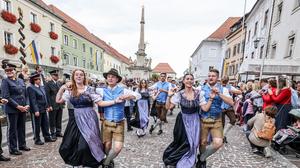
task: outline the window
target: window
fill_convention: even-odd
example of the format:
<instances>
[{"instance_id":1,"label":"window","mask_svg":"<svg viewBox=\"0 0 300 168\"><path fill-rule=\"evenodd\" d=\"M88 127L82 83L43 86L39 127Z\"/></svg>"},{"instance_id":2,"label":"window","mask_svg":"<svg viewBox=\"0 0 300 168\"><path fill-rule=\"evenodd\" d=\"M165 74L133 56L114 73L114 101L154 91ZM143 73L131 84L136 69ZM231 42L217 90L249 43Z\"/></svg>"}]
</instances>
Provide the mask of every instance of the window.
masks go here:
<instances>
[{"instance_id":1,"label":"window","mask_svg":"<svg viewBox=\"0 0 300 168\"><path fill-rule=\"evenodd\" d=\"M90 47L90 55L93 56L93 49L94 48Z\"/></svg>"},{"instance_id":2,"label":"window","mask_svg":"<svg viewBox=\"0 0 300 168\"><path fill-rule=\"evenodd\" d=\"M13 44L13 37L12 33L6 32L4 32L5 45L6 44Z\"/></svg>"},{"instance_id":3,"label":"window","mask_svg":"<svg viewBox=\"0 0 300 168\"><path fill-rule=\"evenodd\" d=\"M73 57L73 65L76 66L77 66L77 57Z\"/></svg>"},{"instance_id":4,"label":"window","mask_svg":"<svg viewBox=\"0 0 300 168\"><path fill-rule=\"evenodd\" d=\"M233 56L237 55L236 54L236 50L237 48L235 44L233 51Z\"/></svg>"},{"instance_id":5,"label":"window","mask_svg":"<svg viewBox=\"0 0 300 168\"><path fill-rule=\"evenodd\" d=\"M83 68L86 68L86 61L87 60L83 59L82 64L83 64Z\"/></svg>"},{"instance_id":6,"label":"window","mask_svg":"<svg viewBox=\"0 0 300 168\"><path fill-rule=\"evenodd\" d=\"M256 22L255 25L253 37L254 36L257 34L258 25L258 22Z\"/></svg>"},{"instance_id":7,"label":"window","mask_svg":"<svg viewBox=\"0 0 300 168\"><path fill-rule=\"evenodd\" d=\"M250 40L251 34L251 30L249 30L248 33L248 43Z\"/></svg>"},{"instance_id":8,"label":"window","mask_svg":"<svg viewBox=\"0 0 300 168\"><path fill-rule=\"evenodd\" d=\"M75 39L73 39L73 48L77 49L77 40Z\"/></svg>"},{"instance_id":9,"label":"window","mask_svg":"<svg viewBox=\"0 0 300 168\"><path fill-rule=\"evenodd\" d=\"M54 23L50 22L50 30L51 32L55 32L55 27Z\"/></svg>"},{"instance_id":10,"label":"window","mask_svg":"<svg viewBox=\"0 0 300 168\"><path fill-rule=\"evenodd\" d=\"M55 47L51 47L51 55L55 55Z\"/></svg>"},{"instance_id":11,"label":"window","mask_svg":"<svg viewBox=\"0 0 300 168\"><path fill-rule=\"evenodd\" d=\"M82 45L82 48L83 52L86 52L86 47L84 42Z\"/></svg>"},{"instance_id":12,"label":"window","mask_svg":"<svg viewBox=\"0 0 300 168\"><path fill-rule=\"evenodd\" d=\"M252 52L251 55L251 59L254 59L254 52Z\"/></svg>"},{"instance_id":13,"label":"window","mask_svg":"<svg viewBox=\"0 0 300 168\"><path fill-rule=\"evenodd\" d=\"M64 54L64 58L65 62L67 65L70 64L69 60L69 56L66 54Z\"/></svg>"},{"instance_id":14,"label":"window","mask_svg":"<svg viewBox=\"0 0 300 168\"><path fill-rule=\"evenodd\" d=\"M100 53L97 49L96 51L96 65L99 65L99 59L100 55L99 57Z\"/></svg>"},{"instance_id":15,"label":"window","mask_svg":"<svg viewBox=\"0 0 300 168\"><path fill-rule=\"evenodd\" d=\"M6 0L4 0L3 3L3 8L5 11L12 12L11 3L10 1Z\"/></svg>"},{"instance_id":16,"label":"window","mask_svg":"<svg viewBox=\"0 0 300 168\"><path fill-rule=\"evenodd\" d=\"M282 9L283 3L282 1L277 7L277 18L276 22L279 22L281 18L282 13Z\"/></svg>"},{"instance_id":17,"label":"window","mask_svg":"<svg viewBox=\"0 0 300 168\"><path fill-rule=\"evenodd\" d=\"M290 37L289 40L288 49L288 53L286 57L292 57L294 49L295 37L294 35Z\"/></svg>"},{"instance_id":18,"label":"window","mask_svg":"<svg viewBox=\"0 0 300 168\"><path fill-rule=\"evenodd\" d=\"M67 45L68 45L68 36L66 35L64 35L64 44Z\"/></svg>"},{"instance_id":19,"label":"window","mask_svg":"<svg viewBox=\"0 0 300 168\"><path fill-rule=\"evenodd\" d=\"M245 43L245 39L242 43L242 50L241 48L242 53L244 53Z\"/></svg>"},{"instance_id":20,"label":"window","mask_svg":"<svg viewBox=\"0 0 300 168\"><path fill-rule=\"evenodd\" d=\"M262 47L261 45L259 58L262 59L263 57L264 44Z\"/></svg>"},{"instance_id":21,"label":"window","mask_svg":"<svg viewBox=\"0 0 300 168\"><path fill-rule=\"evenodd\" d=\"M31 12L30 15L30 19L32 23L37 23L37 15L35 13Z\"/></svg>"},{"instance_id":22,"label":"window","mask_svg":"<svg viewBox=\"0 0 300 168\"><path fill-rule=\"evenodd\" d=\"M275 58L275 57L277 46L278 45L274 44L273 43L271 53L271 57L272 59Z\"/></svg>"},{"instance_id":23,"label":"window","mask_svg":"<svg viewBox=\"0 0 300 168\"><path fill-rule=\"evenodd\" d=\"M240 43L238 43L237 48L237 52L239 55L240 51L240 47L241 47Z\"/></svg>"},{"instance_id":24,"label":"window","mask_svg":"<svg viewBox=\"0 0 300 168\"><path fill-rule=\"evenodd\" d=\"M265 11L264 22L264 26L266 26L268 21L269 10L267 10Z\"/></svg>"}]
</instances>

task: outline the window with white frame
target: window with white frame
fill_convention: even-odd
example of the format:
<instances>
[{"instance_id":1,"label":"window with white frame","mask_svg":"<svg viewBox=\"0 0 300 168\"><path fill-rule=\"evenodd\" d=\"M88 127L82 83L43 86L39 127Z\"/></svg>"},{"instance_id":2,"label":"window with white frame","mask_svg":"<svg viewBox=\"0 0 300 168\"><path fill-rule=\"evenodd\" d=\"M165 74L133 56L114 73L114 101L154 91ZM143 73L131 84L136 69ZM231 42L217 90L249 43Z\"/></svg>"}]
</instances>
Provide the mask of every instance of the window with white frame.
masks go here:
<instances>
[{"instance_id":1,"label":"window with white frame","mask_svg":"<svg viewBox=\"0 0 300 168\"><path fill-rule=\"evenodd\" d=\"M3 0L2 2L3 6L2 4L3 8L3 10L10 12L12 12L12 6L10 1L8 0Z\"/></svg>"},{"instance_id":2,"label":"window with white frame","mask_svg":"<svg viewBox=\"0 0 300 168\"><path fill-rule=\"evenodd\" d=\"M256 22L255 25L253 37L254 36L257 34L258 25L258 22Z\"/></svg>"},{"instance_id":3,"label":"window with white frame","mask_svg":"<svg viewBox=\"0 0 300 168\"><path fill-rule=\"evenodd\" d=\"M68 35L64 35L64 45L68 45Z\"/></svg>"},{"instance_id":4,"label":"window with white frame","mask_svg":"<svg viewBox=\"0 0 300 168\"><path fill-rule=\"evenodd\" d=\"M65 62L68 66L69 63L70 65L69 56L68 54L64 54L64 57L63 57L65 61Z\"/></svg>"},{"instance_id":5,"label":"window with white frame","mask_svg":"<svg viewBox=\"0 0 300 168\"><path fill-rule=\"evenodd\" d=\"M264 44L262 47L261 45L259 58L262 59L263 58L264 48Z\"/></svg>"},{"instance_id":6,"label":"window with white frame","mask_svg":"<svg viewBox=\"0 0 300 168\"><path fill-rule=\"evenodd\" d=\"M236 54L236 51L237 47L235 44L233 51L233 56L237 55Z\"/></svg>"},{"instance_id":7,"label":"window with white frame","mask_svg":"<svg viewBox=\"0 0 300 168\"><path fill-rule=\"evenodd\" d=\"M13 44L13 34L8 32L4 32L4 37L6 46L8 44Z\"/></svg>"},{"instance_id":8,"label":"window with white frame","mask_svg":"<svg viewBox=\"0 0 300 168\"><path fill-rule=\"evenodd\" d=\"M237 48L237 52L239 55L240 51L240 47L241 47L240 43L238 43Z\"/></svg>"},{"instance_id":9,"label":"window with white frame","mask_svg":"<svg viewBox=\"0 0 300 168\"><path fill-rule=\"evenodd\" d=\"M87 60L83 59L82 64L83 64L83 68L86 68L86 61Z\"/></svg>"},{"instance_id":10,"label":"window with white frame","mask_svg":"<svg viewBox=\"0 0 300 168\"><path fill-rule=\"evenodd\" d=\"M268 21L269 14L269 10L267 10L265 11L264 22L264 26L266 26Z\"/></svg>"},{"instance_id":11,"label":"window with white frame","mask_svg":"<svg viewBox=\"0 0 300 168\"><path fill-rule=\"evenodd\" d=\"M92 57L93 53L93 49L94 48L90 47L90 54Z\"/></svg>"},{"instance_id":12,"label":"window with white frame","mask_svg":"<svg viewBox=\"0 0 300 168\"><path fill-rule=\"evenodd\" d=\"M82 45L82 48L83 52L86 52L86 46L84 42Z\"/></svg>"},{"instance_id":13,"label":"window with white frame","mask_svg":"<svg viewBox=\"0 0 300 168\"><path fill-rule=\"evenodd\" d=\"M77 49L77 40L75 39L73 39L73 48Z\"/></svg>"},{"instance_id":14,"label":"window with white frame","mask_svg":"<svg viewBox=\"0 0 300 168\"><path fill-rule=\"evenodd\" d=\"M274 59L276 54L277 44L273 44L272 46L271 53L271 59Z\"/></svg>"},{"instance_id":15,"label":"window with white frame","mask_svg":"<svg viewBox=\"0 0 300 168\"><path fill-rule=\"evenodd\" d=\"M249 30L248 33L248 43L250 40L251 34L251 30Z\"/></svg>"},{"instance_id":16,"label":"window with white frame","mask_svg":"<svg viewBox=\"0 0 300 168\"><path fill-rule=\"evenodd\" d=\"M51 47L51 55L55 55L55 47Z\"/></svg>"},{"instance_id":17,"label":"window with white frame","mask_svg":"<svg viewBox=\"0 0 300 168\"><path fill-rule=\"evenodd\" d=\"M51 32L55 32L55 27L54 23L50 22L50 30Z\"/></svg>"},{"instance_id":18,"label":"window with white frame","mask_svg":"<svg viewBox=\"0 0 300 168\"><path fill-rule=\"evenodd\" d=\"M276 22L279 22L281 18L282 12L283 2L281 2L277 7L277 17Z\"/></svg>"},{"instance_id":19,"label":"window with white frame","mask_svg":"<svg viewBox=\"0 0 300 168\"><path fill-rule=\"evenodd\" d=\"M77 64L78 62L77 61L77 57L75 55L73 58L73 65L75 66L79 65Z\"/></svg>"},{"instance_id":20,"label":"window with white frame","mask_svg":"<svg viewBox=\"0 0 300 168\"><path fill-rule=\"evenodd\" d=\"M30 19L31 23L37 23L37 15L35 13L31 12L30 15Z\"/></svg>"},{"instance_id":21,"label":"window with white frame","mask_svg":"<svg viewBox=\"0 0 300 168\"><path fill-rule=\"evenodd\" d=\"M251 55L251 59L254 59L254 52L252 52Z\"/></svg>"},{"instance_id":22,"label":"window with white frame","mask_svg":"<svg viewBox=\"0 0 300 168\"><path fill-rule=\"evenodd\" d=\"M295 37L295 35L289 37L288 52L286 57L292 57L292 56L294 52Z\"/></svg>"}]
</instances>

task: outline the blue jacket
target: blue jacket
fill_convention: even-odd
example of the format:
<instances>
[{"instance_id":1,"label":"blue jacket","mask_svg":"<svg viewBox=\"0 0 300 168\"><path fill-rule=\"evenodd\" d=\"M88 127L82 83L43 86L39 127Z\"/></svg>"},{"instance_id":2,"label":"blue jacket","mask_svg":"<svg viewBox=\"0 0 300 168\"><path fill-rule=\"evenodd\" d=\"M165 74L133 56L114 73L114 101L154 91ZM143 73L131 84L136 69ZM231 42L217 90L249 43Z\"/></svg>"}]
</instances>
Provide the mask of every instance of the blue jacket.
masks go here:
<instances>
[{"instance_id":1,"label":"blue jacket","mask_svg":"<svg viewBox=\"0 0 300 168\"><path fill-rule=\"evenodd\" d=\"M27 95L27 93L25 84L22 79L10 80L12 79L6 78L2 80L1 91L2 97L8 100L8 102L5 106L4 104L4 110L6 114L11 113L17 113L21 112L16 108L18 105L24 106L29 105L28 93Z\"/></svg>"},{"instance_id":2,"label":"blue jacket","mask_svg":"<svg viewBox=\"0 0 300 168\"><path fill-rule=\"evenodd\" d=\"M36 85L32 85L27 88L27 91L29 95L30 107L30 111L33 113L37 112L44 113L46 112L46 108L50 107L49 106L49 104L47 100L46 93L44 89L45 88L41 86L39 87L34 86Z\"/></svg>"},{"instance_id":3,"label":"blue jacket","mask_svg":"<svg viewBox=\"0 0 300 168\"><path fill-rule=\"evenodd\" d=\"M125 116L124 112L125 102L121 103L115 104L114 105L106 107L104 107L104 118L109 121L114 122L119 122L123 120ZM109 101L114 100L118 97L124 94L124 88L120 86L115 86L117 87L112 90L108 88L104 88L103 91L103 101Z\"/></svg>"}]
</instances>

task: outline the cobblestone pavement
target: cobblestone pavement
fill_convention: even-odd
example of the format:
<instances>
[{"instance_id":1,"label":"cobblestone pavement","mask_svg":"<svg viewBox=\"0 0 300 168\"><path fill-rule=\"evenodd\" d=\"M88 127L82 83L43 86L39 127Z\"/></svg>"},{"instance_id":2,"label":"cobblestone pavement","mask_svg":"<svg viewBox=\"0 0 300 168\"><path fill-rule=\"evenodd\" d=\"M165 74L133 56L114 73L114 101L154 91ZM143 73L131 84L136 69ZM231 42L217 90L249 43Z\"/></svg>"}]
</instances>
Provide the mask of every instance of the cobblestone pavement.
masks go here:
<instances>
[{"instance_id":1,"label":"cobblestone pavement","mask_svg":"<svg viewBox=\"0 0 300 168\"><path fill-rule=\"evenodd\" d=\"M115 161L116 168L158 168L163 167L162 156L163 151L172 140L173 128L177 112L173 115L168 117L169 122L163 126L164 133L158 137L157 133L158 129L154 131L151 136L147 131L147 135L141 138L136 137L135 131L126 133L125 138L125 146L121 153ZM228 138L228 143L212 156L208 158L208 167L217 168L292 168L296 167L281 155L275 152L273 153L273 157L268 159L252 154L248 143L242 132L240 127L235 127L230 131ZM0 162L0 168L19 168L23 167L38 168L58 168L71 167L64 164L58 153L58 149L61 142L61 139L53 143L47 143L41 147L33 144L32 137L29 137L27 141L32 150L28 152L23 152L23 155L19 156L10 156L13 160L9 162ZM5 147L4 155L8 155L7 147Z\"/></svg>"}]
</instances>

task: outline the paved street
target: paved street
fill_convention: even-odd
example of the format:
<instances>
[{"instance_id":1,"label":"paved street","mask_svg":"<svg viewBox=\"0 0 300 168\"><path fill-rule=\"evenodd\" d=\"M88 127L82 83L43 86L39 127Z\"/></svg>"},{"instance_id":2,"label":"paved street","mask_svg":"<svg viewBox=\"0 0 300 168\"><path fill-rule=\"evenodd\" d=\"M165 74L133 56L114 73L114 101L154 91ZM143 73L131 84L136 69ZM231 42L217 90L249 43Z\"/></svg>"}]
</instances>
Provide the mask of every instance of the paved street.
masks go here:
<instances>
[{"instance_id":1,"label":"paved street","mask_svg":"<svg viewBox=\"0 0 300 168\"><path fill-rule=\"evenodd\" d=\"M161 160L163 151L172 140L172 133L176 115L175 113L173 116L168 116L169 123L164 125L164 133L160 136L156 135L157 131L156 129L152 135L147 134L144 138L137 138L134 132L126 133L126 140L124 149L115 161L117 168L145 167L146 168L152 167L153 168L163 167L163 164ZM241 128L237 127L230 132L228 139L229 143L225 145L222 149L208 159L208 167L217 168L258 168L294 168L295 166L282 156L275 152L273 157L268 159L250 153L250 146L242 133ZM40 168L38 167L52 168L59 167L57 168L70 167L64 164L58 153L58 149L61 142L61 139L53 143L48 143L42 146L33 145L32 137L29 137L27 141L32 150L29 152L25 152L22 156L12 156L12 162L1 162L1 168L14 168L20 167ZM8 155L7 147L5 147L5 154ZM67 125L65 121L64 126Z\"/></svg>"}]
</instances>

